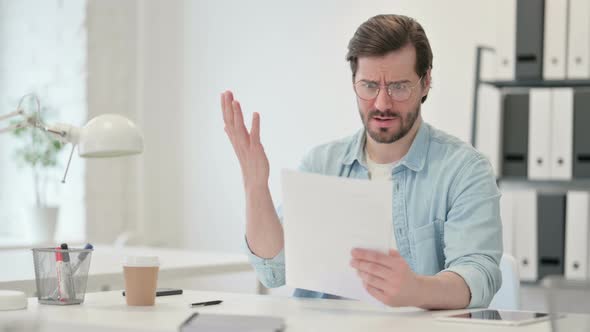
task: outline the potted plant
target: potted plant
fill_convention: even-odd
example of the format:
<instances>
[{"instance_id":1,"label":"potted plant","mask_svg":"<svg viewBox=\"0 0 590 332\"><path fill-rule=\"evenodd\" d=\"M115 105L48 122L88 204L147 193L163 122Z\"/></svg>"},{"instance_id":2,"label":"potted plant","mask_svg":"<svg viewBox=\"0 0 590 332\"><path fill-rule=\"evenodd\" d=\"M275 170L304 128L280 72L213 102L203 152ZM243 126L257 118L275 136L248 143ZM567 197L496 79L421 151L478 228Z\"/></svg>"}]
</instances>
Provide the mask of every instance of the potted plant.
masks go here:
<instances>
[{"instance_id":1,"label":"potted plant","mask_svg":"<svg viewBox=\"0 0 590 332\"><path fill-rule=\"evenodd\" d=\"M33 241L37 243L48 244L53 242L59 211L58 206L48 204L47 190L50 182L55 181L51 176L51 170L55 169L58 165L57 158L59 153L64 147L63 143L51 137L43 131L33 128L26 127L13 130L14 136L20 139L24 142L21 146L16 149L14 155L18 165L21 167L27 167L31 169L33 178L35 197L35 206L31 209L32 235ZM47 114L48 110L46 106L41 108L41 114ZM38 112L32 117L37 117L40 113Z\"/></svg>"}]
</instances>

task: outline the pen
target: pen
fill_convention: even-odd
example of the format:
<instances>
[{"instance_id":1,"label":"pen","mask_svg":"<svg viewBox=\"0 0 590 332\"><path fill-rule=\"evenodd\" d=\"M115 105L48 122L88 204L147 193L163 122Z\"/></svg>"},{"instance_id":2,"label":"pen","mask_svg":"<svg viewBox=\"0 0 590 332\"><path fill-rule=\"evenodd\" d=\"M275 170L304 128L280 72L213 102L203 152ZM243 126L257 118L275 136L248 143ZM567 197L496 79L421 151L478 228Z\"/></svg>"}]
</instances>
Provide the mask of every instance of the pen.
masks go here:
<instances>
[{"instance_id":1,"label":"pen","mask_svg":"<svg viewBox=\"0 0 590 332\"><path fill-rule=\"evenodd\" d=\"M66 290L64 278L63 267L63 256L61 251L56 251L55 255L56 257L56 266L57 280L57 284L58 300L63 301L67 298L67 295L65 294ZM61 248L60 247L56 248L56 249L60 250Z\"/></svg>"},{"instance_id":2,"label":"pen","mask_svg":"<svg viewBox=\"0 0 590 332\"><path fill-rule=\"evenodd\" d=\"M70 276L71 284L74 285L74 276L90 252L83 252L79 254L77 263L69 266L71 271ZM54 299L59 296L61 297L60 286L51 294L50 298ZM68 254L67 255L68 259L71 265L70 257L69 253L59 254L59 256L56 252L56 257L59 257L63 264L64 259L64 255ZM93 245L87 243L83 249L93 249ZM63 243L60 247L55 249L68 249L67 244ZM63 277L59 274L64 272L58 272L58 280ZM63 270L63 267L59 267L60 271ZM75 294L75 288L74 291Z\"/></svg>"},{"instance_id":3,"label":"pen","mask_svg":"<svg viewBox=\"0 0 590 332\"><path fill-rule=\"evenodd\" d=\"M74 275L80 267L88 255L90 253L86 251L79 254L77 263L72 267L72 275ZM92 245L89 243L87 243L84 248L85 249L93 249L93 245Z\"/></svg>"},{"instance_id":4,"label":"pen","mask_svg":"<svg viewBox=\"0 0 590 332\"><path fill-rule=\"evenodd\" d=\"M73 277L72 268L70 260L69 249L68 245L66 243L62 243L60 247L62 251L62 264L61 279L63 283L64 288L62 288L62 294L64 294L67 299L75 299L76 295L75 294L75 290Z\"/></svg>"},{"instance_id":5,"label":"pen","mask_svg":"<svg viewBox=\"0 0 590 332\"><path fill-rule=\"evenodd\" d=\"M205 306L216 305L222 303L222 300L213 300L215 301L211 301L201 302L193 303L192 302L191 307L200 306Z\"/></svg>"}]
</instances>

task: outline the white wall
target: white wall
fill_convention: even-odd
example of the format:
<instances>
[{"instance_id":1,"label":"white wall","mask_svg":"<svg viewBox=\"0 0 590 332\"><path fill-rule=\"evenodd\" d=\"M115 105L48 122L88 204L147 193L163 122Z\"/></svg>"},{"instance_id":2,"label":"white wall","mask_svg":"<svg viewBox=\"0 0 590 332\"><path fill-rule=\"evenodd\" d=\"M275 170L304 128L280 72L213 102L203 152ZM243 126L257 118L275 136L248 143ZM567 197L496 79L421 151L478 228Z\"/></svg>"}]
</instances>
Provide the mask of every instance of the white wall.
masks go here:
<instances>
[{"instance_id":1,"label":"white wall","mask_svg":"<svg viewBox=\"0 0 590 332\"><path fill-rule=\"evenodd\" d=\"M88 117L91 118L103 113L118 113L136 121L141 117L138 107L137 88L139 81L137 65L138 51L138 14L136 1L94 0L88 2L86 23L88 34L87 88L88 102ZM135 229L138 218L139 207L138 182L138 173L141 157L126 157L111 159L88 159L87 164L85 201L87 206L87 240L94 243L110 242L127 229Z\"/></svg>"},{"instance_id":2,"label":"white wall","mask_svg":"<svg viewBox=\"0 0 590 332\"><path fill-rule=\"evenodd\" d=\"M87 234L91 241L109 242L126 229L142 233L144 243L230 251L242 251L244 198L238 164L223 130L218 97L225 88L234 90L249 119L253 111L261 112L263 141L271 163L271 189L276 200L280 200L279 170L285 167L296 167L304 153L314 145L350 134L360 128L348 65L344 59L347 43L360 23L378 13L399 13L415 17L425 27L434 51L433 89L422 111L427 121L465 140L469 138L476 44L493 44L496 25L502 22L501 13L496 13L493 0L352 1L348 0L281 2L267 0L171 1L142 1L90 0L87 7L88 50L87 69L88 117L107 112L121 113L138 122L145 135L145 154L136 158L88 161L86 174ZM85 96L82 89L76 95Z\"/></svg>"},{"instance_id":3,"label":"white wall","mask_svg":"<svg viewBox=\"0 0 590 332\"><path fill-rule=\"evenodd\" d=\"M185 48L184 21L184 2L180 0L168 0L164 1L140 1L139 42L139 75L138 106L141 114L140 125L145 131L145 151L142 157L140 190L140 218L139 227L145 241L151 244L178 247L182 246L183 222L188 216L183 215L183 197L186 172L192 172L190 164L186 162L187 151L191 151L193 144L183 139L187 115L195 111L190 107L184 108L184 79L186 71L184 67Z\"/></svg>"},{"instance_id":4,"label":"white wall","mask_svg":"<svg viewBox=\"0 0 590 332\"><path fill-rule=\"evenodd\" d=\"M102 239L111 239L124 229L143 232L143 241L149 244L229 251L242 251L244 220L244 197L239 166L224 132L219 103L220 92L231 88L242 103L248 122L253 111L261 112L262 138L271 163L271 189L276 200L280 202L280 168L296 167L304 153L317 144L351 134L362 127L356 109L349 67L344 58L349 40L358 26L371 16L381 13L399 13L415 17L425 28L434 51L433 88L423 110L426 121L465 140L469 139L476 44L494 45L496 23L502 22L492 0L418 1L315 1L281 2L266 0L244 1L234 0L204 1L93 1L89 5L89 17L102 15L101 24L89 25L91 36L99 37L103 47L95 50L94 63L100 63L105 72L101 77L99 96L136 120L144 131L146 150L134 163L101 165L101 181L94 180L92 188L103 188L101 194L87 197L88 205L100 203L109 212L103 224L95 218L94 232L104 232ZM116 80L121 74L135 71L127 80ZM105 185L116 191L109 195Z\"/></svg>"},{"instance_id":5,"label":"white wall","mask_svg":"<svg viewBox=\"0 0 590 332\"><path fill-rule=\"evenodd\" d=\"M146 242L152 245L181 246L178 242L181 237L181 213L183 174L183 142L181 138L183 123L182 95L183 83L182 53L183 32L182 1L141 1L93 0L88 3L88 25L89 43L88 80L89 116L105 113L116 113L124 115L135 121L144 133L144 153L135 157L88 161L86 203L87 201L88 239L95 242L111 242L124 232L130 232L130 243Z\"/></svg>"},{"instance_id":6,"label":"white wall","mask_svg":"<svg viewBox=\"0 0 590 332\"><path fill-rule=\"evenodd\" d=\"M433 88L422 110L426 121L465 140L469 140L475 53L476 44L494 44L495 24L501 21L496 15L493 0L417 1L299 1L295 2L222 0L218 1L190 1L186 3L185 58L186 70L184 138L185 181L183 220L185 245L189 247L237 251L241 250L244 218L244 198L238 164L224 132L219 103L219 95L225 89L232 89L240 101L249 121L251 112L261 112L262 140L271 163L271 189L276 200L280 199L280 168L296 167L304 153L314 145L353 133L362 126L357 114L348 65L344 59L348 42L359 25L371 16L381 13L399 13L414 17L423 25L430 40L434 55Z\"/></svg>"}]
</instances>

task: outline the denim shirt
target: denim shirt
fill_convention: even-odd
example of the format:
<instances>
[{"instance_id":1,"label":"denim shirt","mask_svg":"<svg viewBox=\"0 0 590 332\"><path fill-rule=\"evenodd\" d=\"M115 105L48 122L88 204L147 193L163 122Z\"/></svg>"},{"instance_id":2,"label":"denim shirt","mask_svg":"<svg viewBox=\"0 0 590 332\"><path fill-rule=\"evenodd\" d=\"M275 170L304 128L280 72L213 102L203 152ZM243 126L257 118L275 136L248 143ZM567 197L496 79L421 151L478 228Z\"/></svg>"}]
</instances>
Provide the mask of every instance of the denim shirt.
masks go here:
<instances>
[{"instance_id":1,"label":"denim shirt","mask_svg":"<svg viewBox=\"0 0 590 332\"><path fill-rule=\"evenodd\" d=\"M399 252L416 274L429 276L445 271L452 271L464 279L471 292L469 307L487 307L502 283L499 265L502 254L502 230L499 207L500 194L491 165L485 157L469 145L427 124L423 121L409 150L392 170L393 216L394 234ZM316 147L307 154L299 168L301 171L352 178L370 179L364 155L365 131L361 130L353 136ZM270 260L255 256L247 247L250 260L261 282L268 287L278 287L285 284L284 250ZM322 298L338 298L331 295L296 288L294 296ZM280 207L278 213L282 223Z\"/></svg>"}]
</instances>

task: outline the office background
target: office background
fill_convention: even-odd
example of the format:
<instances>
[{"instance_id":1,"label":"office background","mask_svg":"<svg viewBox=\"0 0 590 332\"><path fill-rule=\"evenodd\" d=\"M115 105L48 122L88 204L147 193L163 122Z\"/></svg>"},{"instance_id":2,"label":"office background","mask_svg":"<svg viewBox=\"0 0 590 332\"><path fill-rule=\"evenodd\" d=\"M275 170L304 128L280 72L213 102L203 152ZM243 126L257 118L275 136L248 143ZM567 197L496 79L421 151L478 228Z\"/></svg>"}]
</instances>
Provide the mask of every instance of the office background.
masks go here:
<instances>
[{"instance_id":1,"label":"office background","mask_svg":"<svg viewBox=\"0 0 590 332\"><path fill-rule=\"evenodd\" d=\"M270 187L275 201L280 202L280 169L296 167L306 151L317 144L351 134L361 128L349 68L344 58L348 42L357 26L373 15L384 13L408 14L424 26L434 52L433 87L422 109L425 121L468 142L471 132L476 45L497 46L497 33L506 27L507 14L495 0L471 0L320 1L208 1L24 0L0 0L0 114L12 111L21 95L34 90L53 111L47 115L57 121L81 124L92 117L104 113L121 113L138 123L145 137L145 152L137 157L107 160L74 159L67 184L59 184L62 167L52 173L54 181L49 187L50 201L61 207L56 241L107 243L126 238L132 244L230 252L243 252L244 200L239 166L223 130L219 101L220 92L230 88L241 102L248 122L253 111L261 114L262 140L271 163ZM6 134L0 140L0 247L30 246L27 209L34 204L31 175L14 163L12 151L17 142ZM489 75L492 61L486 61L482 70ZM59 157L65 167L68 150Z\"/></svg>"},{"instance_id":2,"label":"office background","mask_svg":"<svg viewBox=\"0 0 590 332\"><path fill-rule=\"evenodd\" d=\"M86 1L27 1L2 0L0 9L3 52L13 56L2 57L2 108L8 112L19 96L28 90L41 88L46 101L62 112L62 121L79 122L105 112L121 113L138 122L145 135L145 154L122 160L74 160L72 171L80 172L60 188L60 204L69 210L81 205L82 212L61 215L58 238L110 242L125 230L141 234L140 242L156 245L239 252L242 247L244 198L239 167L224 132L219 107L219 94L226 89L232 89L242 104L248 120L253 111L261 112L263 141L271 163L271 189L276 200L280 199L279 170L296 167L303 154L314 145L351 134L360 128L348 65L344 59L348 41L360 23L377 13L399 13L415 17L426 29L434 51L433 89L422 111L426 121L465 140L469 139L475 45L493 43L500 13L494 13L494 1L352 1L294 2L256 1ZM33 203L23 190L31 184L22 170L17 171L10 154L11 138L5 135L0 139L2 159L0 170L2 212L13 206L2 218L22 234L25 215L15 210ZM47 71L49 77L41 84L38 72ZM67 70L67 86L58 74ZM38 61L48 54L54 56L53 61ZM11 58L25 58L18 63L8 62ZM77 103L62 102L65 98L76 99ZM76 186L80 186L77 192L67 195Z\"/></svg>"}]
</instances>

